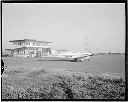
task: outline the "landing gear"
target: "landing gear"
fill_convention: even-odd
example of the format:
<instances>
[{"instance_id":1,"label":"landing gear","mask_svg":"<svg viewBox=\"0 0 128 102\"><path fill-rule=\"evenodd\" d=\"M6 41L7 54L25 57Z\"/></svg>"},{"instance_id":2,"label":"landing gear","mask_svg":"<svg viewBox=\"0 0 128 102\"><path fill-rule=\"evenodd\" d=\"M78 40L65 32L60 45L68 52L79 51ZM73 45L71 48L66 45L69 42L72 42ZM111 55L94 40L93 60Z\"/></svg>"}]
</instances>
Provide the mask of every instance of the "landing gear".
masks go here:
<instances>
[{"instance_id":1,"label":"landing gear","mask_svg":"<svg viewBox=\"0 0 128 102\"><path fill-rule=\"evenodd\" d=\"M77 58L74 58L74 61L77 62Z\"/></svg>"},{"instance_id":2,"label":"landing gear","mask_svg":"<svg viewBox=\"0 0 128 102\"><path fill-rule=\"evenodd\" d=\"M81 62L85 60L83 59L82 57L80 60Z\"/></svg>"},{"instance_id":3,"label":"landing gear","mask_svg":"<svg viewBox=\"0 0 128 102\"><path fill-rule=\"evenodd\" d=\"M74 58L74 62L81 61L81 62L84 61L84 58L81 58L77 59L79 58Z\"/></svg>"}]
</instances>

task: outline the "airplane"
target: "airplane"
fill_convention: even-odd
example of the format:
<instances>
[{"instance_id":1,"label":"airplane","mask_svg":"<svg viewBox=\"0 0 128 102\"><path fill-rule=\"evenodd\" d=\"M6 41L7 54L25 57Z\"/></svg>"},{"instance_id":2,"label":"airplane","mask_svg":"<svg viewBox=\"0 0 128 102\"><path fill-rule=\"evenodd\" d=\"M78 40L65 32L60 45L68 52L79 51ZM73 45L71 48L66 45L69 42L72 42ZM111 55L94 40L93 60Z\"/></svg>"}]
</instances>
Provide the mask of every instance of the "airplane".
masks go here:
<instances>
[{"instance_id":1,"label":"airplane","mask_svg":"<svg viewBox=\"0 0 128 102\"><path fill-rule=\"evenodd\" d=\"M93 55L94 54L87 52L83 52L85 53L78 51L71 51L67 52L60 54L57 56L56 57L67 59L73 59L75 61L73 62L81 61L81 62L85 60L85 59L89 60L91 58L89 57Z\"/></svg>"},{"instance_id":2,"label":"airplane","mask_svg":"<svg viewBox=\"0 0 128 102\"><path fill-rule=\"evenodd\" d=\"M74 59L74 62L80 61L84 61L85 59L89 60L91 55L92 56L95 54L88 52L87 51L87 41L86 43L86 52L75 51L71 51L63 53L58 55L57 57L61 58L70 59ZM87 40L87 35L86 37L86 42Z\"/></svg>"}]
</instances>

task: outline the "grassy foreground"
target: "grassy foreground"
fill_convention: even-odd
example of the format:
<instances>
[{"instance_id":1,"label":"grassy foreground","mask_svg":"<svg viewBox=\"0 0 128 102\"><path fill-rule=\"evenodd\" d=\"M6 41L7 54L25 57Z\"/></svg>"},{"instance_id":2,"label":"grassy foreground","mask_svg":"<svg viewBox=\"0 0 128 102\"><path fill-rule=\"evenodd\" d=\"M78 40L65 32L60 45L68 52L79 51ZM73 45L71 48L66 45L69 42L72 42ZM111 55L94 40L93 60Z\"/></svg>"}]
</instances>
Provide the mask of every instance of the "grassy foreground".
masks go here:
<instances>
[{"instance_id":1,"label":"grassy foreground","mask_svg":"<svg viewBox=\"0 0 128 102\"><path fill-rule=\"evenodd\" d=\"M59 70L55 70L42 69L38 70L34 70L30 72L28 72L21 70L8 71L2 75L2 99L124 99L125 97L125 82L124 77L117 74L112 74L92 73L86 72L88 73L82 72L67 71Z\"/></svg>"}]
</instances>

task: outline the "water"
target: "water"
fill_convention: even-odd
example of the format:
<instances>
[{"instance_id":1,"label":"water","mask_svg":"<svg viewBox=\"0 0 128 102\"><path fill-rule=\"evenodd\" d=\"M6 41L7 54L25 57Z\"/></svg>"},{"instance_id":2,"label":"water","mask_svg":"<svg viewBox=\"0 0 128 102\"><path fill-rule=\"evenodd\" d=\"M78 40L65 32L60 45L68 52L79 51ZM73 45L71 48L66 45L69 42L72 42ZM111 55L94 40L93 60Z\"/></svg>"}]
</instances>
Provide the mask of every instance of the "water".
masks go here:
<instances>
[{"instance_id":1,"label":"water","mask_svg":"<svg viewBox=\"0 0 128 102\"><path fill-rule=\"evenodd\" d=\"M69 60L65 60L58 58L6 58L8 57L4 58L3 59L5 63L8 67L7 66L8 70L22 69L20 68L22 68L26 70L32 70L33 68L38 69L38 68L53 69L70 70L86 72L100 72L107 73L105 72L114 73L119 73L124 74L125 72L125 56L123 55L103 55L101 56L92 56L90 59L90 61L85 60L84 62L73 62Z\"/></svg>"}]
</instances>

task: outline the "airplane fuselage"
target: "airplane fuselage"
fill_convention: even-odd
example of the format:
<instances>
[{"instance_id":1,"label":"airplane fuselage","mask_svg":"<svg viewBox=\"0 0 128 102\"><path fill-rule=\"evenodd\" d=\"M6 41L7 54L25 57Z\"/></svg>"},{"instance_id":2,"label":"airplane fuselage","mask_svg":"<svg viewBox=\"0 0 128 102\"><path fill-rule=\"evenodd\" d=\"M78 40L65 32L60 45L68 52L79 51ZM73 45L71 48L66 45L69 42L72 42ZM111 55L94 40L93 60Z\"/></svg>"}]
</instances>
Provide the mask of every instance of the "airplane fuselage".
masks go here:
<instances>
[{"instance_id":1,"label":"airplane fuselage","mask_svg":"<svg viewBox=\"0 0 128 102\"><path fill-rule=\"evenodd\" d=\"M58 57L66 59L73 59L75 62L80 61L84 61L85 59L89 59L90 57L88 56L91 56L87 53L83 53L74 51L66 53L63 54L60 54Z\"/></svg>"}]
</instances>

